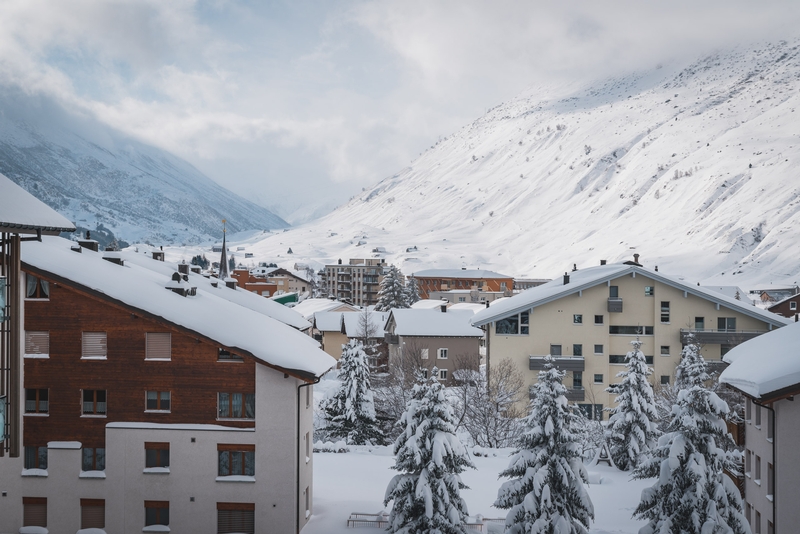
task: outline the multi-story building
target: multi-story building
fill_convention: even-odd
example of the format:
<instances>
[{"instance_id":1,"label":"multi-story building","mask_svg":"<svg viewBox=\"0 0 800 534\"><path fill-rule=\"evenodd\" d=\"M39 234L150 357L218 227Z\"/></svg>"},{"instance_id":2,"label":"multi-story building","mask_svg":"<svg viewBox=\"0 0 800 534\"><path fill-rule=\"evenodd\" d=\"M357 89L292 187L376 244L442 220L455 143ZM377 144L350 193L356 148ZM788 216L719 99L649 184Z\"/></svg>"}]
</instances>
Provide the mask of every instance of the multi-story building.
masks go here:
<instances>
[{"instance_id":1,"label":"multi-story building","mask_svg":"<svg viewBox=\"0 0 800 534\"><path fill-rule=\"evenodd\" d=\"M377 304L377 297L385 270L388 266L383 258L369 258L367 259L350 259L348 264L343 264L341 259L335 264L325 266L325 277L323 283L331 297L360 306L369 306Z\"/></svg>"},{"instance_id":2,"label":"multi-story building","mask_svg":"<svg viewBox=\"0 0 800 534\"><path fill-rule=\"evenodd\" d=\"M616 374L624 369L626 355L631 349L630 342L638 338L643 342L642 349L653 371L651 378L656 385L672 383L683 345L691 333L702 346L702 353L706 360L719 365L724 354L739 343L786 324L787 320L750 304L629 262L625 264L604 265L573 271L563 277L498 302L476 314L471 324L487 329L487 363L490 369L494 359L511 357L531 385L535 382L548 354L556 358L558 367L567 372L568 399L579 404L591 417L602 417L603 408L612 406L615 398L605 390L618 381Z\"/></svg>"},{"instance_id":3,"label":"multi-story building","mask_svg":"<svg viewBox=\"0 0 800 534\"><path fill-rule=\"evenodd\" d=\"M501 292L510 295L514 287L514 281L513 277L486 270L448 269L430 269L412 273L418 282L420 299L429 299L431 292L440 292L452 290L475 290L485 292Z\"/></svg>"},{"instance_id":4,"label":"multi-story building","mask_svg":"<svg viewBox=\"0 0 800 534\"><path fill-rule=\"evenodd\" d=\"M22 252L25 298L24 390L23 455L15 465L0 461L0 479L7 483L0 504L0 531L20 531L24 527L40 527L56 533L96 528L111 532L165 532L171 529L192 532L300 532L312 512L312 454L313 384L336 363L311 338L296 329L308 323L298 316L285 322L272 318L298 314L259 296L186 272L141 254L94 252L57 237L24 244Z\"/></svg>"},{"instance_id":5,"label":"multi-story building","mask_svg":"<svg viewBox=\"0 0 800 534\"><path fill-rule=\"evenodd\" d=\"M384 334L384 326L388 317L388 312L363 311L355 312L350 311L344 312L317 312L314 316L314 329L322 335L322 347L324 351L339 361L344 345L355 339L359 339L370 349L367 351L370 368L374 371L384 371L387 363L388 351Z\"/></svg>"},{"instance_id":6,"label":"multi-story building","mask_svg":"<svg viewBox=\"0 0 800 534\"><path fill-rule=\"evenodd\" d=\"M788 297L768 307L769 311L788 318L792 318L797 321L800 316L800 293Z\"/></svg>"},{"instance_id":7,"label":"multi-story building","mask_svg":"<svg viewBox=\"0 0 800 534\"><path fill-rule=\"evenodd\" d=\"M502 298L511 296L512 292L508 290L502 292L496 291L481 291L477 289L453 289L446 291L429 291L429 300L445 301L452 304L463 303L473 303L484 304Z\"/></svg>"},{"instance_id":8,"label":"multi-story building","mask_svg":"<svg viewBox=\"0 0 800 534\"><path fill-rule=\"evenodd\" d=\"M753 533L771 534L796 531L800 520L800 509L797 505L797 489L800 484L800 450L797 446L800 436L800 406L795 399L800 393L800 324L794 324L744 343L730 351L724 358L730 365L720 376L720 382L737 390L746 396L744 433L745 459L744 466L745 514Z\"/></svg>"}]
</instances>

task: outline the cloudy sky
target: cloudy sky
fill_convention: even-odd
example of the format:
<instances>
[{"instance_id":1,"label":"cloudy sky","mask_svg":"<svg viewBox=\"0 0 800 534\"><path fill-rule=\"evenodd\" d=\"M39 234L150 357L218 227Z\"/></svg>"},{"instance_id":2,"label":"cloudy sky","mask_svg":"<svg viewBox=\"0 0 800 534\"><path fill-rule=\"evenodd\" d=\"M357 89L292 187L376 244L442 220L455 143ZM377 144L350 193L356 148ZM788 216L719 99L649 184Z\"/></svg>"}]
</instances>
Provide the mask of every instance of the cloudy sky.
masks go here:
<instances>
[{"instance_id":1,"label":"cloudy sky","mask_svg":"<svg viewBox=\"0 0 800 534\"><path fill-rule=\"evenodd\" d=\"M721 48L767 39L791 38L800 33L800 3L796 0L545 1L399 0L290 0L248 1L136 0L3 0L0 4L0 85L48 98L69 111L85 115L187 159L215 181L296 221L303 205L332 207L407 165L428 146L532 85L580 81L689 58Z\"/></svg>"}]
</instances>

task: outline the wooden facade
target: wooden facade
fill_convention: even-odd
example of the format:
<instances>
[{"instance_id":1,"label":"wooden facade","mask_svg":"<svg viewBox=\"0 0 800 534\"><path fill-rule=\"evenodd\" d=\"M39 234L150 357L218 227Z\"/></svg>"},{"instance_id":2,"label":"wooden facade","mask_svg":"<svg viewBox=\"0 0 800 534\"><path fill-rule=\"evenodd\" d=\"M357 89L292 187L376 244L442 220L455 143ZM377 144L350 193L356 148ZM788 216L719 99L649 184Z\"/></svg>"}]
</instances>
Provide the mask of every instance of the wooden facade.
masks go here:
<instances>
[{"instance_id":1,"label":"wooden facade","mask_svg":"<svg viewBox=\"0 0 800 534\"><path fill-rule=\"evenodd\" d=\"M514 279L511 277L500 278L458 277L443 277L439 276L433 277L415 275L418 284L420 299L429 299L432 292L436 292L454 290L476 290L486 292L510 292L514 286Z\"/></svg>"},{"instance_id":2,"label":"wooden facade","mask_svg":"<svg viewBox=\"0 0 800 534\"><path fill-rule=\"evenodd\" d=\"M119 422L217 424L217 393L255 393L255 361L245 355L240 361L219 360L219 346L180 330L167 322L143 317L120 305L104 301L78 289L50 279L50 294L48 300L26 300L25 305L25 331L49 332L49 358L24 358L24 388L49 390L49 413L45 415L25 415L23 446L46 446L48 441L79 441L86 447L104 447L106 423ZM146 334L165 331L171 334L171 359L146 360ZM82 359L82 332L106 332L107 357L103 359ZM106 415L83 415L83 390L106 391L107 406ZM170 392L170 411L146 411L146 391ZM255 427L255 421L225 419L224 426Z\"/></svg>"}]
</instances>

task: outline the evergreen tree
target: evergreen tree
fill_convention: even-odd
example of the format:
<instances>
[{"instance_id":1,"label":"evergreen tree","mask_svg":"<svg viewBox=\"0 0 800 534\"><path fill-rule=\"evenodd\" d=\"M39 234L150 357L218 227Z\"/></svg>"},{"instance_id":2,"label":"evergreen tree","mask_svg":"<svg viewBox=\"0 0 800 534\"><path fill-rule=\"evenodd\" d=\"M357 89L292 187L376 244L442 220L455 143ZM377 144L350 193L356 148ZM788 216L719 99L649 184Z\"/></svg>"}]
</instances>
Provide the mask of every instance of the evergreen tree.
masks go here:
<instances>
[{"instance_id":1,"label":"evergreen tree","mask_svg":"<svg viewBox=\"0 0 800 534\"><path fill-rule=\"evenodd\" d=\"M676 379L675 384L677 389L687 389L696 386L702 386L711 378L707 372L707 366L700 352L700 348L696 343L694 336L691 336L682 351L681 355L681 359L676 369Z\"/></svg>"},{"instance_id":2,"label":"evergreen tree","mask_svg":"<svg viewBox=\"0 0 800 534\"><path fill-rule=\"evenodd\" d=\"M617 394L617 406L611 410L608 426L607 435L611 455L617 467L623 470L628 470L637 466L641 457L653 447L659 434L655 421L657 417L653 389L646 377L653 372L648 368L644 354L640 351L642 342L638 339L631 342L634 349L626 354L627 370L617 374L617 377L623 377L622 382L607 391Z\"/></svg>"},{"instance_id":3,"label":"evergreen tree","mask_svg":"<svg viewBox=\"0 0 800 534\"><path fill-rule=\"evenodd\" d=\"M387 311L397 308L409 308L406 291L404 286L402 272L392 264L381 282L379 291L377 297L378 302L375 307L375 311Z\"/></svg>"},{"instance_id":4,"label":"evergreen tree","mask_svg":"<svg viewBox=\"0 0 800 534\"><path fill-rule=\"evenodd\" d=\"M371 389L369 368L366 354L360 341L352 340L344 347L340 362L340 374L343 378L342 385L333 397L326 401L322 407L328 422L326 430L333 439L343 439L349 444L355 445L374 444L383 444L383 439L376 420L373 393Z\"/></svg>"},{"instance_id":5,"label":"evergreen tree","mask_svg":"<svg viewBox=\"0 0 800 534\"><path fill-rule=\"evenodd\" d=\"M566 397L567 388L561 383L565 373L552 367L552 359L548 356L545 363L545 369L539 372L538 381L533 387L534 395L531 405L531 411L524 421L525 431L518 440L517 447L508 466L499 476L511 478L501 486L494 506L509 510L506 519L506 534L586 534L594 515L593 506L583 483L588 482L585 468L582 461L578 436L572 433L570 429L574 415L570 412Z\"/></svg>"},{"instance_id":6,"label":"evergreen tree","mask_svg":"<svg viewBox=\"0 0 800 534\"><path fill-rule=\"evenodd\" d=\"M474 467L465 448L455 433L454 415L442 385L438 380L438 369L434 367L430 379L424 379L419 373L417 384L413 387L412 396L399 422L404 429L393 445L396 458L394 469L400 472L391 479L385 495L384 505L394 501L389 519L389 532L409 534L435 533L442 534L467 534L464 524L467 514L467 507L459 492L466 488L459 475L467 467Z\"/></svg>"},{"instance_id":7,"label":"evergreen tree","mask_svg":"<svg viewBox=\"0 0 800 534\"><path fill-rule=\"evenodd\" d=\"M409 307L420 300L419 289L418 283L415 277L413 276L409 276L406 282L406 300Z\"/></svg>"},{"instance_id":8,"label":"evergreen tree","mask_svg":"<svg viewBox=\"0 0 800 534\"><path fill-rule=\"evenodd\" d=\"M692 534L750 534L750 528L743 514L740 492L730 478L722 471L726 468L735 473L738 469L732 458L733 454L725 451L723 446L733 443L723 418L728 412L728 405L714 393L698 385L678 391L677 403L673 408L669 431L659 439L658 445L634 472L633 477L638 479L658 477L657 483L642 492L641 501L634 513L635 518L648 520L648 524L639 530L639 534L671 533Z\"/></svg>"}]
</instances>

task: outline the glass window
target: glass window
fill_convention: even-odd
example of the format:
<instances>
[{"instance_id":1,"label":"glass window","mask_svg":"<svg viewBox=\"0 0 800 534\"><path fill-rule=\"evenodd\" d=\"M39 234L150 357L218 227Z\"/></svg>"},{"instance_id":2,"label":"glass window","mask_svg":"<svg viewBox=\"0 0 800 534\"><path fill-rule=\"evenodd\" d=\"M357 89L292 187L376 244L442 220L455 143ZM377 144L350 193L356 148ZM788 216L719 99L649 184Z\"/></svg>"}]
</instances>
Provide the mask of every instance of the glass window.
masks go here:
<instances>
[{"instance_id":1,"label":"glass window","mask_svg":"<svg viewBox=\"0 0 800 534\"><path fill-rule=\"evenodd\" d=\"M443 369L439 370L439 378L442 380L446 380L447 378L447 371L446 369Z\"/></svg>"},{"instance_id":2,"label":"glass window","mask_svg":"<svg viewBox=\"0 0 800 534\"><path fill-rule=\"evenodd\" d=\"M32 413L45 414L49 413L49 389L26 389L25 392L26 397L25 400L25 413Z\"/></svg>"},{"instance_id":3,"label":"glass window","mask_svg":"<svg viewBox=\"0 0 800 534\"><path fill-rule=\"evenodd\" d=\"M736 332L736 317L719 317L718 320L718 330L722 332Z\"/></svg>"},{"instance_id":4,"label":"glass window","mask_svg":"<svg viewBox=\"0 0 800 534\"><path fill-rule=\"evenodd\" d=\"M218 452L218 476L254 476L255 454L255 447L250 445L220 445Z\"/></svg>"},{"instance_id":5,"label":"glass window","mask_svg":"<svg viewBox=\"0 0 800 534\"><path fill-rule=\"evenodd\" d=\"M573 323L576 324L582 324L582 314L574 314L573 317Z\"/></svg>"},{"instance_id":6,"label":"glass window","mask_svg":"<svg viewBox=\"0 0 800 534\"><path fill-rule=\"evenodd\" d=\"M668 375L661 375L660 380L661 385L669 385L670 383L670 376Z\"/></svg>"},{"instance_id":7,"label":"glass window","mask_svg":"<svg viewBox=\"0 0 800 534\"><path fill-rule=\"evenodd\" d=\"M24 446L24 469L41 469L46 470L48 465L48 449L45 445L40 447L34 446Z\"/></svg>"},{"instance_id":8,"label":"glass window","mask_svg":"<svg viewBox=\"0 0 800 534\"><path fill-rule=\"evenodd\" d=\"M169 412L171 409L171 392L157 391L146 391L146 411L156 411Z\"/></svg>"},{"instance_id":9,"label":"glass window","mask_svg":"<svg viewBox=\"0 0 800 534\"><path fill-rule=\"evenodd\" d=\"M670 301L661 301L661 312L660 317L662 323L670 323Z\"/></svg>"},{"instance_id":10,"label":"glass window","mask_svg":"<svg viewBox=\"0 0 800 534\"><path fill-rule=\"evenodd\" d=\"M612 364L624 364L625 362L626 356L624 355L609 355L609 363Z\"/></svg>"},{"instance_id":11,"label":"glass window","mask_svg":"<svg viewBox=\"0 0 800 534\"><path fill-rule=\"evenodd\" d=\"M169 526L169 501L145 501L145 526L160 525Z\"/></svg>"},{"instance_id":12,"label":"glass window","mask_svg":"<svg viewBox=\"0 0 800 534\"><path fill-rule=\"evenodd\" d=\"M26 274L26 299L49 299L49 282L41 279L33 275Z\"/></svg>"},{"instance_id":13,"label":"glass window","mask_svg":"<svg viewBox=\"0 0 800 534\"><path fill-rule=\"evenodd\" d=\"M609 286L609 297L612 298L619 298L619 290L618 286Z\"/></svg>"},{"instance_id":14,"label":"glass window","mask_svg":"<svg viewBox=\"0 0 800 534\"><path fill-rule=\"evenodd\" d=\"M83 390L82 395L83 402L82 405L82 413L85 415L106 415L107 413L106 390Z\"/></svg>"},{"instance_id":15,"label":"glass window","mask_svg":"<svg viewBox=\"0 0 800 534\"><path fill-rule=\"evenodd\" d=\"M604 322L604 316L602 315L594 315L594 324L598 325L602 325Z\"/></svg>"},{"instance_id":16,"label":"glass window","mask_svg":"<svg viewBox=\"0 0 800 534\"><path fill-rule=\"evenodd\" d=\"M49 355L49 331L25 331L25 355Z\"/></svg>"},{"instance_id":17,"label":"glass window","mask_svg":"<svg viewBox=\"0 0 800 534\"><path fill-rule=\"evenodd\" d=\"M795 301L791 301L789 304L789 309L792 310L797 310L797 302Z\"/></svg>"},{"instance_id":18,"label":"glass window","mask_svg":"<svg viewBox=\"0 0 800 534\"><path fill-rule=\"evenodd\" d=\"M561 356L562 354L562 347L561 345L557 345L551 344L550 347L550 355L553 356Z\"/></svg>"},{"instance_id":19,"label":"glass window","mask_svg":"<svg viewBox=\"0 0 800 534\"><path fill-rule=\"evenodd\" d=\"M220 348L218 351L218 361L243 361L242 357L229 351L225 349Z\"/></svg>"},{"instance_id":20,"label":"glass window","mask_svg":"<svg viewBox=\"0 0 800 534\"><path fill-rule=\"evenodd\" d=\"M107 356L107 336L106 332L82 332L82 358L86 358L105 359Z\"/></svg>"},{"instance_id":21,"label":"glass window","mask_svg":"<svg viewBox=\"0 0 800 534\"><path fill-rule=\"evenodd\" d=\"M663 356L669 356L670 354L670 346L660 346L660 354Z\"/></svg>"},{"instance_id":22,"label":"glass window","mask_svg":"<svg viewBox=\"0 0 800 534\"><path fill-rule=\"evenodd\" d=\"M519 318L517 314L512 316L508 317L498 320L496 324L496 334L510 334L514 335L518 333L519 323Z\"/></svg>"},{"instance_id":23,"label":"glass window","mask_svg":"<svg viewBox=\"0 0 800 534\"><path fill-rule=\"evenodd\" d=\"M82 471L104 471L105 467L105 448L96 448L82 447Z\"/></svg>"},{"instance_id":24,"label":"glass window","mask_svg":"<svg viewBox=\"0 0 800 534\"><path fill-rule=\"evenodd\" d=\"M171 360L171 333L154 333L148 332L146 335L146 350L145 359Z\"/></svg>"},{"instance_id":25,"label":"glass window","mask_svg":"<svg viewBox=\"0 0 800 534\"><path fill-rule=\"evenodd\" d=\"M220 392L218 395L218 418L223 419L255 419L255 393L224 393Z\"/></svg>"},{"instance_id":26,"label":"glass window","mask_svg":"<svg viewBox=\"0 0 800 534\"><path fill-rule=\"evenodd\" d=\"M581 389L583 388L582 381L582 372L580 371L574 371L573 374L573 389Z\"/></svg>"},{"instance_id":27,"label":"glass window","mask_svg":"<svg viewBox=\"0 0 800 534\"><path fill-rule=\"evenodd\" d=\"M520 335L529 335L529 312L525 311L520 314Z\"/></svg>"},{"instance_id":28,"label":"glass window","mask_svg":"<svg viewBox=\"0 0 800 534\"><path fill-rule=\"evenodd\" d=\"M145 442L145 468L152 468L160 467L164 468L169 467L170 463L170 444L167 442Z\"/></svg>"},{"instance_id":29,"label":"glass window","mask_svg":"<svg viewBox=\"0 0 800 534\"><path fill-rule=\"evenodd\" d=\"M595 344L594 347L594 354L603 354L603 345L601 344Z\"/></svg>"},{"instance_id":30,"label":"glass window","mask_svg":"<svg viewBox=\"0 0 800 534\"><path fill-rule=\"evenodd\" d=\"M653 296L654 294L654 286L645 286L644 290L645 294L645 296Z\"/></svg>"},{"instance_id":31,"label":"glass window","mask_svg":"<svg viewBox=\"0 0 800 534\"><path fill-rule=\"evenodd\" d=\"M437 359L447 359L448 357L448 349L446 348L439 348L437 354Z\"/></svg>"},{"instance_id":32,"label":"glass window","mask_svg":"<svg viewBox=\"0 0 800 534\"><path fill-rule=\"evenodd\" d=\"M604 375L602 374L594 374L594 383L597 384L601 384L603 383Z\"/></svg>"},{"instance_id":33,"label":"glass window","mask_svg":"<svg viewBox=\"0 0 800 534\"><path fill-rule=\"evenodd\" d=\"M582 344L573 344L573 356L577 356L579 357L583 356Z\"/></svg>"},{"instance_id":34,"label":"glass window","mask_svg":"<svg viewBox=\"0 0 800 534\"><path fill-rule=\"evenodd\" d=\"M654 327L650 326L627 326L609 325L609 334L614 335L653 335L654 331Z\"/></svg>"}]
</instances>

